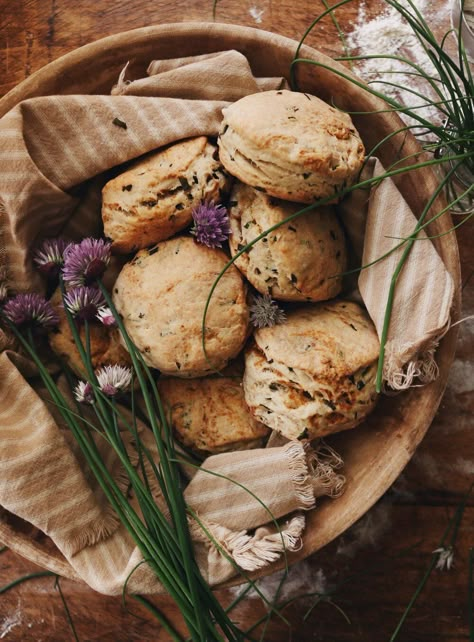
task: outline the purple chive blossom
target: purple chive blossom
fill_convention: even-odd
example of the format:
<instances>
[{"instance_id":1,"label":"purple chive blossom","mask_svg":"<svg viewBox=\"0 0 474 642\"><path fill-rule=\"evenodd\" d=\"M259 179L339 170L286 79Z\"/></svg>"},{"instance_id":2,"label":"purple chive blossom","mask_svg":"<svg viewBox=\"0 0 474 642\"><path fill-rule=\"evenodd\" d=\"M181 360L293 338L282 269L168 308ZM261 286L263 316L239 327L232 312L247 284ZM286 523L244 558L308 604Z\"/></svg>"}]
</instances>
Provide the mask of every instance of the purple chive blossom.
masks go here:
<instances>
[{"instance_id":1,"label":"purple chive blossom","mask_svg":"<svg viewBox=\"0 0 474 642\"><path fill-rule=\"evenodd\" d=\"M95 319L99 309L103 307L105 303L102 293L98 290L94 288L85 286L80 286L72 289L64 295L64 305L74 318L84 321L86 320L90 321Z\"/></svg>"},{"instance_id":2,"label":"purple chive blossom","mask_svg":"<svg viewBox=\"0 0 474 642\"><path fill-rule=\"evenodd\" d=\"M59 317L50 302L43 297L35 293L28 293L26 294L18 294L13 298L6 302L3 308L3 312L8 319L14 324L18 326L22 326L41 327L47 329L51 328L57 325L59 321Z\"/></svg>"},{"instance_id":3,"label":"purple chive blossom","mask_svg":"<svg viewBox=\"0 0 474 642\"><path fill-rule=\"evenodd\" d=\"M112 397L126 390L130 386L132 378L132 373L130 368L122 366L115 364L117 365L107 365L98 370L96 374L100 389L106 395Z\"/></svg>"},{"instance_id":4,"label":"purple chive blossom","mask_svg":"<svg viewBox=\"0 0 474 642\"><path fill-rule=\"evenodd\" d=\"M61 238L56 239L46 239L35 253L34 258L34 262L38 270L49 278L55 279L59 276L60 270L64 263L64 254L66 249L70 243Z\"/></svg>"},{"instance_id":5,"label":"purple chive blossom","mask_svg":"<svg viewBox=\"0 0 474 642\"><path fill-rule=\"evenodd\" d=\"M226 241L231 233L228 214L226 208L221 205L216 205L212 202L208 203L203 203L194 208L192 212L194 223L191 233L196 237L197 242L201 243L211 248L222 247L222 242Z\"/></svg>"},{"instance_id":6,"label":"purple chive blossom","mask_svg":"<svg viewBox=\"0 0 474 642\"><path fill-rule=\"evenodd\" d=\"M250 319L252 324L258 328L269 327L286 322L286 314L268 294L261 296L255 296L252 304L250 307Z\"/></svg>"},{"instance_id":7,"label":"purple chive blossom","mask_svg":"<svg viewBox=\"0 0 474 642\"><path fill-rule=\"evenodd\" d=\"M89 285L103 274L110 260L110 250L111 244L101 239L85 238L80 243L68 245L64 254L63 278L69 287L75 287L83 285Z\"/></svg>"},{"instance_id":8,"label":"purple chive blossom","mask_svg":"<svg viewBox=\"0 0 474 642\"><path fill-rule=\"evenodd\" d=\"M116 325L116 320L110 308L105 306L99 308L97 312L96 317L104 326L110 327Z\"/></svg>"},{"instance_id":9,"label":"purple chive blossom","mask_svg":"<svg viewBox=\"0 0 474 642\"><path fill-rule=\"evenodd\" d=\"M74 389L74 397L79 403L88 404L90 405L94 403L94 395L92 386L89 382L79 381Z\"/></svg>"}]
</instances>

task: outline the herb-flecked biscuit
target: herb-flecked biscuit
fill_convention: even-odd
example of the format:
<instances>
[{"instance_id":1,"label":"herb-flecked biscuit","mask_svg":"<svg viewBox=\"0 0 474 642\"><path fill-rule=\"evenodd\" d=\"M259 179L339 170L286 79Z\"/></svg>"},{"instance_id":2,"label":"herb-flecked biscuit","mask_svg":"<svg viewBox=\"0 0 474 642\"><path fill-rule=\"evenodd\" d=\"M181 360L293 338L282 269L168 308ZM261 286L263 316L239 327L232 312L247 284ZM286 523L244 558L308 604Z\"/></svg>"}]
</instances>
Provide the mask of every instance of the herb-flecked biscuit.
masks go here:
<instances>
[{"instance_id":1,"label":"herb-flecked biscuit","mask_svg":"<svg viewBox=\"0 0 474 642\"><path fill-rule=\"evenodd\" d=\"M231 174L243 182L278 198L301 203L311 203L320 198L334 196L339 189L354 182L364 160L364 146L349 116L315 97L308 94L281 90L273 90L249 95L223 109L224 116L218 141L221 162Z\"/></svg>"},{"instance_id":2,"label":"herb-flecked biscuit","mask_svg":"<svg viewBox=\"0 0 474 642\"><path fill-rule=\"evenodd\" d=\"M202 322L206 302L216 278L228 261L224 252L201 245L189 237L181 236L160 243L148 250L142 250L121 270L113 290L114 302L124 321L127 331L148 364L167 374L185 377L198 377L223 367L240 352L247 337L249 314L246 298L246 288L238 270L232 266L225 273L213 293L206 318L206 342L207 360L202 345Z\"/></svg>"},{"instance_id":3,"label":"herb-flecked biscuit","mask_svg":"<svg viewBox=\"0 0 474 642\"><path fill-rule=\"evenodd\" d=\"M188 448L200 454L215 453L261 447L264 439L271 432L268 428L254 419L247 408L240 379L221 377L211 377L188 380L161 377L157 383L166 411L170 414L172 427L179 441Z\"/></svg>"},{"instance_id":4,"label":"herb-flecked biscuit","mask_svg":"<svg viewBox=\"0 0 474 642\"><path fill-rule=\"evenodd\" d=\"M90 354L93 368L97 369L103 366L116 364L127 367L131 367L131 358L129 352L122 346L119 328L104 325L98 321L89 323L90 339ZM64 310L61 293L58 289L50 300L59 315L59 322L56 328L49 334L48 338L51 349L66 363L77 376L87 378L86 369L77 347ZM84 325L80 325L78 330L82 341L85 346L85 332Z\"/></svg>"},{"instance_id":5,"label":"herb-flecked biscuit","mask_svg":"<svg viewBox=\"0 0 474 642\"><path fill-rule=\"evenodd\" d=\"M182 141L148 155L105 185L102 192L102 214L105 235L112 240L112 251L116 253L127 253L151 246L174 235L192 222L192 210L203 201L219 201L228 191L231 180L219 161L216 147L202 136Z\"/></svg>"},{"instance_id":6,"label":"herb-flecked biscuit","mask_svg":"<svg viewBox=\"0 0 474 642\"><path fill-rule=\"evenodd\" d=\"M245 360L246 364L243 383L246 401L251 411L258 420L290 439L305 438L312 439L357 426L375 406L377 397L375 385L379 343L375 329L366 312L357 304L345 300L304 306L287 314L287 323L257 330L255 334L255 343L246 351Z\"/></svg>"},{"instance_id":7,"label":"herb-flecked biscuit","mask_svg":"<svg viewBox=\"0 0 474 642\"><path fill-rule=\"evenodd\" d=\"M344 233L332 208L328 206L318 208L296 218L278 228L256 243L249 252L245 252L234 263L257 290L263 294L268 293L275 299L287 301L320 301L335 297L341 291L342 277L333 278L346 270L346 250ZM239 250L263 232L301 209L299 205L271 197L237 181L232 191L229 210L231 230L229 241L232 255L236 254Z\"/></svg>"}]
</instances>

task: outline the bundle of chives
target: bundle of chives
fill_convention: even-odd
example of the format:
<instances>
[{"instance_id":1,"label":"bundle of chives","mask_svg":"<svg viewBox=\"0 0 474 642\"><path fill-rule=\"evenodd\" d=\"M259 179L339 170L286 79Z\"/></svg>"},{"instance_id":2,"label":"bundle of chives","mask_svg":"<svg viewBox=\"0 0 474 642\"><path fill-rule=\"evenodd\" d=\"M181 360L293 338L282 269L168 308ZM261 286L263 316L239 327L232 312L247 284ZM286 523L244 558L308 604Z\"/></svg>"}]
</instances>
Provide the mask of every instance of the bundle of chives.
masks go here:
<instances>
[{"instance_id":1,"label":"bundle of chives","mask_svg":"<svg viewBox=\"0 0 474 642\"><path fill-rule=\"evenodd\" d=\"M77 411L72 409L38 355L36 329L52 327L57 321L57 316L50 303L38 295L18 295L4 304L0 314L26 353L35 364L52 402L59 410L105 495L164 588L175 601L182 614L192 639L200 642L249 639L233 623L214 595L201 573L195 559L188 524L189 511L184 500L179 468L170 428L151 372L131 340L100 277L108 262L110 249L104 242L87 239L79 246L70 246L64 250L63 277L60 282L68 323L89 380L77 385L74 391L77 400L89 403L95 412L97 426L85 418L79 405ZM133 370L115 366L106 366L100 373L93 370L90 346L90 316L95 314L102 297L121 332L131 358ZM116 403L116 396L128 386L133 375L138 380L159 459L157 464L138 433L134 411L130 420ZM126 474L139 507L139 512L134 508L105 465L93 436L94 431L106 440L116 454ZM138 472L125 446L120 427L129 432L133 439L138 457ZM169 517L164 514L155 501L151 489L154 485L160 489ZM84 342L78 329L78 321L84 324ZM177 641L181 637L167 626L168 630ZM79 261L74 262L74 251L79 248ZM75 287L67 292L64 281ZM91 265L94 271L93 275L86 271ZM63 255L55 258L56 263L63 260ZM155 609L154 614L160 618L159 612Z\"/></svg>"}]
</instances>

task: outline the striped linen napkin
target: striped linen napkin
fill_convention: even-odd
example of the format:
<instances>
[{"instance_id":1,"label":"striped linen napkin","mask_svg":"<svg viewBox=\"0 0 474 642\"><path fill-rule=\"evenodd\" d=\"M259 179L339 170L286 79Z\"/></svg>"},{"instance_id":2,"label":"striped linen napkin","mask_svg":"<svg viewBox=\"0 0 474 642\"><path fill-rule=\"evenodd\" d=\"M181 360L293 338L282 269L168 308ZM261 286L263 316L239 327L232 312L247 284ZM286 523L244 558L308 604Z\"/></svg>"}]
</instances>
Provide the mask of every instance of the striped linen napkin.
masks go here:
<instances>
[{"instance_id":1,"label":"striped linen napkin","mask_svg":"<svg viewBox=\"0 0 474 642\"><path fill-rule=\"evenodd\" d=\"M60 235L75 239L100 233L100 190L109 177L108 170L175 140L200 135L216 136L225 106L246 94L284 86L282 78L254 78L246 58L235 50L186 59L150 63L149 78L128 82L123 72L111 96L49 96L25 100L0 119L0 270L8 270L9 283L17 290L41 290L44 286L32 266L32 252L42 238ZM119 593L126 578L140 560L140 554L85 468L68 432L61 427L35 387L32 365L12 349L11 342L0 332L0 506L47 532L79 576L93 588L107 594ZM344 480L336 471L341 462L334 453L308 453L298 441L273 448L211 456L202 467L232 478L254 492L277 518L284 518L283 541L289 551L301 545L305 511L314 507L317 495L338 493ZM241 568L251 570L274 561L282 552L282 537L270 525L267 511L236 484L201 471L194 476L186 491L186 499ZM378 245L385 236L405 234L412 224L412 213L399 206L403 199L390 187L395 217L368 215L364 261L380 251ZM232 576L234 567L192 526L198 562L211 585ZM391 323L391 337L405 336L407 322L414 329L413 352L406 351L406 361L416 359L418 350L426 340L427 326L404 317ZM377 326L384 306L378 283L369 281L360 285L363 298ZM147 593L161 590L147 565L140 565L130 578L129 590ZM444 267L428 241L427 254L419 257L433 273L433 284L450 284ZM410 276L410 291L425 297L424 283L416 279L418 267L415 262L415 280ZM447 325L444 315L429 324L430 340ZM378 201L387 190L384 181L371 198L372 212L379 211ZM115 476L120 477L119 465L111 453L104 453ZM222 506L221 497L232 497L232 510ZM398 296L402 302L408 290L400 283ZM443 314L449 310L450 296L447 292ZM385 277L390 271L380 263L380 273ZM399 226L392 226L399 217L405 222ZM354 216L366 217L361 208Z\"/></svg>"}]
</instances>

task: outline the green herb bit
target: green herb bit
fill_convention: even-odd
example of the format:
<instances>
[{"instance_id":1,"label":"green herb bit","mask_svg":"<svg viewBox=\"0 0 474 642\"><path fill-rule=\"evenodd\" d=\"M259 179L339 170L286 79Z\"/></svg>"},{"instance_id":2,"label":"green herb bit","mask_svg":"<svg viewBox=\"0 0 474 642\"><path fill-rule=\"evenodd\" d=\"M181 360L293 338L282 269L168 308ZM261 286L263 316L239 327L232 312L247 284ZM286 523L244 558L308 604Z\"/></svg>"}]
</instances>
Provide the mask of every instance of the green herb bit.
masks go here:
<instances>
[{"instance_id":1,"label":"green herb bit","mask_svg":"<svg viewBox=\"0 0 474 642\"><path fill-rule=\"evenodd\" d=\"M113 119L112 123L116 126L125 130L127 129L127 124L123 121L117 117Z\"/></svg>"}]
</instances>

